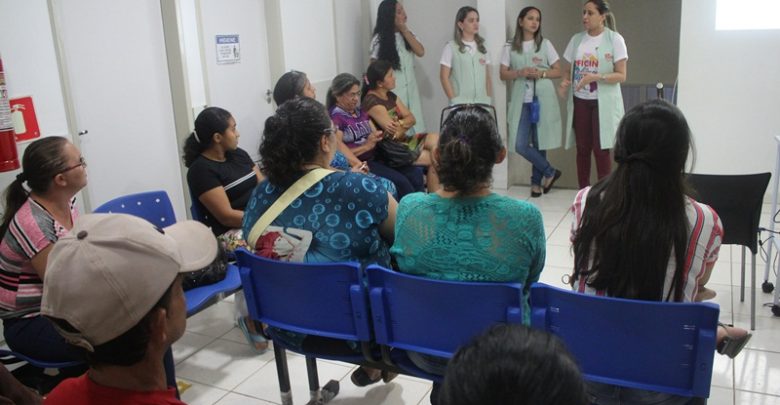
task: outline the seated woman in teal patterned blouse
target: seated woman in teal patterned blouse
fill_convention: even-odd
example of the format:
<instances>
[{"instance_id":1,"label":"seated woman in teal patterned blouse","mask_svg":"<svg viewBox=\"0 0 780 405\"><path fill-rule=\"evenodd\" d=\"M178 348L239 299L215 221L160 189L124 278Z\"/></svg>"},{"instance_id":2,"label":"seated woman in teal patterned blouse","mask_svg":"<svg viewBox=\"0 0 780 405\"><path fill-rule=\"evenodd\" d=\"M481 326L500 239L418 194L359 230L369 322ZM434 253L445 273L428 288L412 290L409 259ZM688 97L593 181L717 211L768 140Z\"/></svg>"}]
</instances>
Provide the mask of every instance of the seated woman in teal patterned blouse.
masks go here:
<instances>
[{"instance_id":1,"label":"seated woman in teal patterned blouse","mask_svg":"<svg viewBox=\"0 0 780 405\"><path fill-rule=\"evenodd\" d=\"M437 168L443 188L433 194L413 193L403 198L399 204L395 232L395 242L391 249L400 270L405 273L438 279L483 282L519 282L524 284L524 323L529 324L529 309L527 302L530 285L538 280L545 262L545 238L542 217L538 209L530 203L491 193L491 174L494 165L503 161L506 156L492 113L480 106L455 105L443 123L436 155ZM410 353L410 358L419 366L433 373L443 374L444 364L414 353Z\"/></svg>"},{"instance_id":2,"label":"seated woman in teal patterned blouse","mask_svg":"<svg viewBox=\"0 0 780 405\"><path fill-rule=\"evenodd\" d=\"M369 264L390 265L389 246L392 242L397 202L377 181L363 174L351 172L333 171L292 201L250 246L260 256L283 261L317 263L353 261L365 266ZM314 99L302 97L286 101L266 121L259 153L261 157L260 169L267 179L256 186L244 211L243 230L248 236L257 221L286 190L310 171L318 168L329 169L338 144L333 126L325 107ZM324 347L350 351L349 343L273 329L275 339L284 341L286 346L307 350L319 350ZM361 368L357 370L359 386L375 382L381 378L379 370Z\"/></svg>"}]
</instances>

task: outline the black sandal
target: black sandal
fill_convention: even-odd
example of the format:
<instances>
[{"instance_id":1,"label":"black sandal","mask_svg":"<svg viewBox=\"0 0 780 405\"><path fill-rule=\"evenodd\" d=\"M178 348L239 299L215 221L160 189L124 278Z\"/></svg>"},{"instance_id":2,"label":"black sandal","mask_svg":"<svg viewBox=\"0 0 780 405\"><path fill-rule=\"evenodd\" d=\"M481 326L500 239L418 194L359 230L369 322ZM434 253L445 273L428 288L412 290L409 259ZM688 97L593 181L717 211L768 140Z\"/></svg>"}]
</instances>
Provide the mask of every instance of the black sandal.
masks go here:
<instances>
[{"instance_id":1,"label":"black sandal","mask_svg":"<svg viewBox=\"0 0 780 405\"><path fill-rule=\"evenodd\" d=\"M382 370L381 372L381 376L382 380L384 383L388 383L398 376L399 374L394 372L390 372L386 370Z\"/></svg>"},{"instance_id":2,"label":"black sandal","mask_svg":"<svg viewBox=\"0 0 780 405\"><path fill-rule=\"evenodd\" d=\"M723 327L727 334L725 338L717 345L717 352L726 355L731 358L733 358L738 355L751 338L752 334L748 331L745 335L738 337L733 337L728 334L727 326L732 327L734 325L721 323L719 321L718 326Z\"/></svg>"},{"instance_id":3,"label":"black sandal","mask_svg":"<svg viewBox=\"0 0 780 405\"><path fill-rule=\"evenodd\" d=\"M374 384L382 380L382 375L381 375L374 379L371 378L362 366L353 372L351 376L351 380L354 385L358 387L363 387Z\"/></svg>"},{"instance_id":4,"label":"black sandal","mask_svg":"<svg viewBox=\"0 0 780 405\"><path fill-rule=\"evenodd\" d=\"M549 183L546 187L543 187L543 193L546 194L550 191L557 180L561 177L562 173L560 170L556 169L554 173L553 177Z\"/></svg>"}]
</instances>

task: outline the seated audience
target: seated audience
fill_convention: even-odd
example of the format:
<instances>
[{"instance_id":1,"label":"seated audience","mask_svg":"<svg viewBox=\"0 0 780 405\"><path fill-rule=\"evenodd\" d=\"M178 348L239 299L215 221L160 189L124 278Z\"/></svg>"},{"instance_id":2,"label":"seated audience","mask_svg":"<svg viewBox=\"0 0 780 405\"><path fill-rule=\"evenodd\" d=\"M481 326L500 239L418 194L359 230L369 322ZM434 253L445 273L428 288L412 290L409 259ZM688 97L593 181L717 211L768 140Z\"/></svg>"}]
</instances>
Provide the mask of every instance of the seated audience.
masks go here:
<instances>
[{"instance_id":1,"label":"seated audience","mask_svg":"<svg viewBox=\"0 0 780 405\"><path fill-rule=\"evenodd\" d=\"M482 107L471 105L457 105L450 108L449 116L444 120L435 159L442 186L437 192L428 194L414 193L404 198L399 205L395 231L395 242L391 249L400 271L420 276L439 279L478 282L519 282L524 284L523 323L530 324L528 298L531 284L538 280L545 261L545 238L542 217L538 209L530 203L492 193L490 188L493 166L503 161L506 156L493 114ZM418 367L431 373L443 375L446 367L447 359L410 352L409 357Z\"/></svg>"},{"instance_id":2,"label":"seated audience","mask_svg":"<svg viewBox=\"0 0 780 405\"><path fill-rule=\"evenodd\" d=\"M219 107L208 107L199 113L195 121L195 129L185 142L183 159L187 169L187 180L193 201L199 212L204 214L202 220L229 251L244 245L244 238L240 231L245 206L253 189L263 178L257 166L246 151L238 147L239 135L235 120L229 112ZM262 326L249 317L243 297L243 292L236 294L236 322L252 347L259 353L265 352L268 347L267 339L262 334Z\"/></svg>"},{"instance_id":3,"label":"seated audience","mask_svg":"<svg viewBox=\"0 0 780 405\"><path fill-rule=\"evenodd\" d=\"M377 129L365 110L360 107L360 81L350 73L342 73L335 77L329 90L326 103L332 120L336 126L343 134L341 141L356 155L359 160L367 163L370 172L389 180L397 187L399 199L416 190L408 178L419 178L420 174L417 168L411 165L393 168L383 163L376 158L376 146L384 137L383 131Z\"/></svg>"},{"instance_id":4,"label":"seated audience","mask_svg":"<svg viewBox=\"0 0 780 405\"><path fill-rule=\"evenodd\" d=\"M333 159L330 163L330 167L335 169L344 171L351 170L357 173L362 173L368 175L378 182L389 192L395 197L399 197L396 185L386 178L370 173L370 168L366 161L360 159L355 154L343 141L344 134L341 127L336 127L336 136L338 143L338 149L335 153ZM281 106L285 102L294 98L301 97L305 97L315 99L316 95L315 89L311 84L304 73L296 71L291 71L284 74L277 82L274 89L274 99L277 106Z\"/></svg>"},{"instance_id":5,"label":"seated audience","mask_svg":"<svg viewBox=\"0 0 780 405\"><path fill-rule=\"evenodd\" d=\"M592 187L585 188L577 194L572 209L573 214L572 237L575 265L570 282L574 290L587 294L596 294L637 300L687 302L698 301L699 292L708 279L718 256L723 230L718 215L712 208L689 197L684 174L686 162L692 145L689 127L681 111L665 101L655 100L639 105L628 111L618 126L614 157L618 169ZM622 403L650 404L685 403L690 399L666 394L591 383L588 388L599 404ZM751 336L747 331L722 324L718 331L718 352L735 357Z\"/></svg>"},{"instance_id":6,"label":"seated audience","mask_svg":"<svg viewBox=\"0 0 780 405\"><path fill-rule=\"evenodd\" d=\"M366 265L374 263L384 266L391 265L387 246L392 242L395 219L396 201L374 180L361 174L331 170L330 164L338 147L335 130L324 106L312 98L300 97L284 102L266 122L259 151L261 158L261 170L267 179L255 188L246 209L243 228L248 244L258 255L276 260L315 263L353 261ZM305 349L325 345L324 341L334 341L274 329L275 339L281 339L289 347ZM352 381L361 386L376 382L382 378L379 370L360 368L353 374ZM301 193L275 211L269 209L289 188L300 189ZM254 229L257 222L263 221L271 226ZM344 349L350 349L345 342L337 341ZM385 382L393 377L385 374Z\"/></svg>"},{"instance_id":7,"label":"seated audience","mask_svg":"<svg viewBox=\"0 0 780 405\"><path fill-rule=\"evenodd\" d=\"M183 404L176 397L176 389L168 384L163 359L172 344L183 335L186 323L186 309L180 273L198 270L210 264L217 255L217 242L206 226L194 221L182 221L162 230L140 218L123 214L93 214L84 216L77 221L68 235L62 237L51 252L40 312L51 320L57 330L90 366L88 372L80 377L64 380L45 399L45 404Z\"/></svg>"},{"instance_id":8,"label":"seated audience","mask_svg":"<svg viewBox=\"0 0 780 405\"><path fill-rule=\"evenodd\" d=\"M435 133L407 133L416 124L416 118L401 100L392 92L396 83L393 69L391 63L384 60L376 60L370 64L364 77L364 83L362 91L362 106L378 128L382 129L387 139L402 143L419 154L414 164L427 167L427 189L430 193L438 190L440 183L434 162L433 154L437 145L439 134ZM423 185L415 178L411 177L411 173L404 172L415 187L417 191L423 191Z\"/></svg>"},{"instance_id":9,"label":"seated audience","mask_svg":"<svg viewBox=\"0 0 780 405\"><path fill-rule=\"evenodd\" d=\"M54 329L49 321L39 316L44 276L47 270L48 257L55 243L69 231L78 215L75 196L87 183L86 163L77 148L64 137L45 137L33 142L25 149L22 160L22 170L6 190L6 201L0 233L0 276L0 316L3 320L3 329L5 340L11 350L24 354L39 360L57 362L74 360L76 355L73 350Z\"/></svg>"},{"instance_id":10,"label":"seated audience","mask_svg":"<svg viewBox=\"0 0 780 405\"><path fill-rule=\"evenodd\" d=\"M589 404L585 391L585 385L578 366L561 341L555 336L546 332L521 325L497 324L458 350L449 363L440 393L441 403L448 405L474 405L493 404L516 405L584 405Z\"/></svg>"}]
</instances>

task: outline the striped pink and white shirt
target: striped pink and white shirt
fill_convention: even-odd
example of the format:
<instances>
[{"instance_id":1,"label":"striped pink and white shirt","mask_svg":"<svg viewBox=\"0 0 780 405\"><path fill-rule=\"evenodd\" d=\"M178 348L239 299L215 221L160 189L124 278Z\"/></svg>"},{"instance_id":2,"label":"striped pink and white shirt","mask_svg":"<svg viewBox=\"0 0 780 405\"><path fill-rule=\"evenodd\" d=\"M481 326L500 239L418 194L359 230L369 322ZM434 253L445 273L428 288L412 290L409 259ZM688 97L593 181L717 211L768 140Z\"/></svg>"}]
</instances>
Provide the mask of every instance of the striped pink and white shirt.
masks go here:
<instances>
[{"instance_id":1,"label":"striped pink and white shirt","mask_svg":"<svg viewBox=\"0 0 780 405\"><path fill-rule=\"evenodd\" d=\"M723 230L721 222L716 212L709 206L698 202L686 196L686 213L689 224L689 234L687 252L685 258L686 262L684 268L684 289L683 302L692 302L698 291L700 279L704 276L707 266L713 264L717 261L719 250L723 236ZM573 242L575 232L579 228L585 208L587 197L590 187L586 187L578 192L571 209L573 216L571 232L571 241ZM674 296L669 294L677 262L673 253L669 259L664 286L664 297ZM598 291L587 285L585 277L580 277L572 288L581 293L596 295L604 295L605 291Z\"/></svg>"},{"instance_id":2,"label":"striped pink and white shirt","mask_svg":"<svg viewBox=\"0 0 780 405\"><path fill-rule=\"evenodd\" d=\"M28 317L37 316L39 312L43 287L42 281L32 266L31 259L41 251L69 232L64 226L55 220L45 208L29 197L14 216L0 244L0 312L3 318ZM79 216L73 197L70 204L70 214L73 221Z\"/></svg>"}]
</instances>

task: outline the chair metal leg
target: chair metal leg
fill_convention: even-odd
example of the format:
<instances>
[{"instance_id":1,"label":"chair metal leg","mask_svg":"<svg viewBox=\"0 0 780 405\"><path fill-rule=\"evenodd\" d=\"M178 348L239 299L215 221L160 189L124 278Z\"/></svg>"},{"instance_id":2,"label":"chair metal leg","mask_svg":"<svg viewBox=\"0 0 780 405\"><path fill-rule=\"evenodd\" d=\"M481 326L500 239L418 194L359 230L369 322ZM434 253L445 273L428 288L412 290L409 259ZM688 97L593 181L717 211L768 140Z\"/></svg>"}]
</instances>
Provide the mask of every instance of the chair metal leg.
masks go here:
<instances>
[{"instance_id":1,"label":"chair metal leg","mask_svg":"<svg viewBox=\"0 0 780 405\"><path fill-rule=\"evenodd\" d=\"M307 356L305 359L309 386L310 392L310 397L311 401L317 401L319 398L319 388L320 390L316 358Z\"/></svg>"},{"instance_id":2,"label":"chair metal leg","mask_svg":"<svg viewBox=\"0 0 780 405\"><path fill-rule=\"evenodd\" d=\"M751 274L752 272L751 281L751 330L755 330L755 322L756 300L756 256L754 253L751 258L752 258L751 263Z\"/></svg>"},{"instance_id":3,"label":"chair metal leg","mask_svg":"<svg viewBox=\"0 0 780 405\"><path fill-rule=\"evenodd\" d=\"M742 249L741 272L741 282L740 287L741 285L740 298L740 302L744 302L745 290L745 276L746 254L746 247L742 245Z\"/></svg>"},{"instance_id":4,"label":"chair metal leg","mask_svg":"<svg viewBox=\"0 0 780 405\"><path fill-rule=\"evenodd\" d=\"M280 390L281 402L282 405L292 405L293 403L291 390L290 379L286 355L286 350L281 345L273 344L275 359Z\"/></svg>"}]
</instances>

